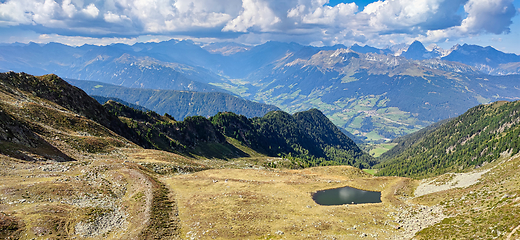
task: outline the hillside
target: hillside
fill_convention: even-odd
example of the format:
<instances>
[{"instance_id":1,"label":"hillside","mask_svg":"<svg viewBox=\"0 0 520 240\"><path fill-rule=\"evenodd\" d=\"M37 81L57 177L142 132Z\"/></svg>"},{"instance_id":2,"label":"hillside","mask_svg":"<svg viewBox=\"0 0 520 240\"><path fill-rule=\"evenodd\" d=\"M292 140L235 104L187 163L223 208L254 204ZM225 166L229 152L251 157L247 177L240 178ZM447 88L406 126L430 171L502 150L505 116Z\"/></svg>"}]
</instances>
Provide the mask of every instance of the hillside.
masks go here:
<instances>
[{"instance_id":1,"label":"hillside","mask_svg":"<svg viewBox=\"0 0 520 240\"><path fill-rule=\"evenodd\" d=\"M419 130L437 121L457 116L477 105L502 100L518 100L518 75L519 55L504 53L490 47L464 45L445 50L435 46L426 47L417 41L409 45L393 46L387 49L356 45L350 46L338 45L327 47L304 46L294 43L270 42L255 46L246 46L222 43L202 47L195 42L171 40L157 43L115 44L107 46L91 46L72 47L54 43L41 45L33 43L0 46L0 69L22 71L39 74L53 72L63 77L97 81L126 87L208 92L230 92L247 99L274 105L290 113L316 108L321 111L337 125L367 143L381 143ZM212 116L219 111L208 113L196 110L202 106L197 104L172 115L177 119L190 115ZM171 109L156 109L144 106L161 114ZM237 112L236 108L218 110ZM240 112L250 118L254 114ZM132 103L136 102L118 96L123 100ZM501 75L508 76L491 76L486 74ZM266 112L253 116L263 116ZM51 54L54 59L47 59Z\"/></svg>"},{"instance_id":2,"label":"hillside","mask_svg":"<svg viewBox=\"0 0 520 240\"><path fill-rule=\"evenodd\" d=\"M169 114L160 115L152 111L144 112L113 101L108 101L103 106L79 89L70 85L55 75L47 75L40 77L36 77L22 73L10 72L2 75L3 82L11 87L6 89L22 89L33 93L37 97L42 97L91 120L97 122L124 137L145 148L162 150L189 156L197 156L223 159L245 157L250 156L228 142L224 136L236 138L250 148L266 155L276 157L280 155L287 156L296 156L302 164L294 167L303 167L333 164L366 165L373 165L370 158L357 147L355 143L338 130L320 111L316 110L294 114L295 117L280 111L271 112L260 118L247 119L243 116L232 113L233 121L217 123L221 112L209 120L200 116L186 116L183 121L178 121ZM235 124L236 119L246 122L250 137L245 140L225 130ZM198 104L210 106L213 101L204 96L214 93L202 93ZM167 93L178 94L177 98L182 99L198 93L190 93L167 91ZM155 90L149 90L144 93L155 93L161 91ZM246 102L235 97L226 95L226 97ZM13 137L10 135L4 135L5 140ZM50 124L56 124L51 121L55 118L49 118ZM97 85L93 89L105 88ZM254 141L256 145L246 144ZM67 124L67 120L63 120L63 124ZM19 127L22 134L24 128ZM146 91L141 89L134 89L138 91ZM8 129L13 129L20 123ZM170 107L175 105L169 102ZM6 116L7 123L10 117ZM117 90L121 88L112 87Z\"/></svg>"},{"instance_id":3,"label":"hillside","mask_svg":"<svg viewBox=\"0 0 520 240\"><path fill-rule=\"evenodd\" d=\"M101 104L104 104L108 102L109 101L113 101L117 102L134 109L146 112L151 110L147 108L140 106L136 104L129 103L118 98L110 97L106 97L94 95L91 95L92 99L93 98Z\"/></svg>"},{"instance_id":4,"label":"hillside","mask_svg":"<svg viewBox=\"0 0 520 240\"><path fill-rule=\"evenodd\" d=\"M141 166L139 162L145 156L155 156L153 166L172 171L188 172L206 169L205 165L175 154L144 149L136 143L148 143L97 102L79 89L70 85L55 75L33 76L22 73L0 73L0 178L2 195L0 201L0 239L65 238L91 239L95 238L132 239L163 238L179 235L174 209L176 203L169 201L169 190L151 174L151 170ZM122 136L140 140L134 143Z\"/></svg>"},{"instance_id":5,"label":"hillside","mask_svg":"<svg viewBox=\"0 0 520 240\"><path fill-rule=\"evenodd\" d=\"M351 166L324 166L293 170L287 167L301 167L300 160L311 159L295 155L302 152L324 153L325 157L344 156L357 153L355 146L320 111L313 109L291 115L280 111L271 112L260 118L249 118L231 113L220 113L209 120L202 117L188 118L184 121L175 121L171 116L137 110L110 100L103 106L79 90L54 75L37 77L24 74L6 73L0 82L0 205L0 239L183 239L268 239L277 238L300 239L372 239L442 239L446 238L477 239L492 237L516 239L519 235L519 154L509 157L515 149L469 173L449 173L420 181L401 177L375 177ZM496 129L495 136L508 137L518 124L518 102L502 103L477 107L466 117L477 126L458 129L462 136L479 127L481 118L491 120L485 123ZM346 186L381 193L380 203L322 206L313 201L312 194L318 191ZM133 132L147 142L157 144L156 148L164 147L163 143L183 144L179 153L142 148L101 124L95 119L116 119L125 131ZM282 145L292 147L283 158L268 156L254 151L253 134L261 137L286 141ZM204 154L222 150L226 142L248 155L229 155L224 158ZM476 139L485 138L486 129L459 147L463 148ZM274 142L264 141L262 146L276 146ZM96 115L84 116L101 106ZM469 126L463 118L457 126ZM333 147L338 155L328 155ZM47 98L38 97L44 93Z\"/></svg>"},{"instance_id":6,"label":"hillside","mask_svg":"<svg viewBox=\"0 0 520 240\"><path fill-rule=\"evenodd\" d=\"M520 131L520 101L512 102L502 102L485 105L480 105L469 110L464 114L445 123L432 130L427 132L402 152L387 162L383 163L378 175L390 175L420 177L432 176L451 171L461 171L476 168L494 161L499 158L512 156L520 151L519 135Z\"/></svg>"},{"instance_id":7,"label":"hillside","mask_svg":"<svg viewBox=\"0 0 520 240\"><path fill-rule=\"evenodd\" d=\"M346 136L321 113L315 109L291 115L281 111L270 112L263 117L249 119L244 116L229 112L220 113L207 119L201 116L187 117L182 121L177 121L167 114L163 116L151 111L143 112L113 101L109 101L103 105L113 114L117 116L144 139L151 143L156 149L183 154L189 156L202 156L208 158L228 159L251 156L229 142L224 136L238 140L243 146L262 154L273 157L283 156L293 162L283 165L284 167L297 168L326 165L348 165L362 167L369 167L375 163L374 159L362 152L354 142Z\"/></svg>"},{"instance_id":8,"label":"hillside","mask_svg":"<svg viewBox=\"0 0 520 240\"><path fill-rule=\"evenodd\" d=\"M374 159L359 149L357 145L350 139L346 136L318 110L314 109L308 111L296 113L292 115L281 111L270 112L261 118L254 118L250 119L231 113L220 113L210 119L217 128L226 136L235 138L245 145L270 156L282 156L294 162L292 167L302 167L343 164L360 167L368 167L374 164Z\"/></svg>"},{"instance_id":9,"label":"hillside","mask_svg":"<svg viewBox=\"0 0 520 240\"><path fill-rule=\"evenodd\" d=\"M518 76L514 75L498 77L480 74L476 69L459 63L436 60L409 60L405 58L369 53L363 54L343 49L305 53L300 52L289 54L283 59L259 70L249 76L245 82L237 82L237 93L256 100L276 105L289 112L294 112L316 107L324 112L334 123L368 142L382 142L411 133L440 120L457 116L476 105L498 100L518 100Z\"/></svg>"},{"instance_id":10,"label":"hillside","mask_svg":"<svg viewBox=\"0 0 520 240\"><path fill-rule=\"evenodd\" d=\"M103 105L109 112L118 117L130 128L136 131L139 136L149 142L156 149L180 154L191 157L198 156L209 158L229 159L230 158L249 157L249 155L243 152L227 142L226 138L216 129L208 119L200 116L187 117L182 121L176 121L173 117L168 114L162 116L152 111L146 112L132 108L114 101L109 101Z\"/></svg>"},{"instance_id":11,"label":"hillside","mask_svg":"<svg viewBox=\"0 0 520 240\"><path fill-rule=\"evenodd\" d=\"M426 136L434 131L439 127L448 122L452 119L446 119L430 125L416 132L397 138L392 140L390 143L397 144L389 150L384 153L378 158L379 162L384 162L395 157L403 152L409 148L414 144L419 141Z\"/></svg>"},{"instance_id":12,"label":"hillside","mask_svg":"<svg viewBox=\"0 0 520 240\"><path fill-rule=\"evenodd\" d=\"M263 116L269 111L280 110L275 106L250 101L225 93L213 92L209 93L168 90L157 90L137 88L128 88L99 82L74 80L68 79L68 82L82 89L90 95L96 95L121 99L127 102L145 107L154 111L160 114L168 113L176 119L181 120L188 116L200 116L209 117L221 112L229 111L244 115L248 117Z\"/></svg>"},{"instance_id":13,"label":"hillside","mask_svg":"<svg viewBox=\"0 0 520 240\"><path fill-rule=\"evenodd\" d=\"M69 84L54 74L37 77L23 73L7 72L9 73L0 73L0 80L3 86L7 88L6 91L13 91L12 88L32 93L36 97L44 99L55 103L78 115L80 115L98 123L119 135L143 147L152 147L146 142L137 136L135 132L130 129L116 117L108 112L103 106L79 89ZM52 122L58 120L51 117L45 120ZM42 117L48 117L44 112ZM67 120L59 124L66 124ZM33 111L40 111L38 108ZM14 90L15 94L18 91Z\"/></svg>"}]
</instances>

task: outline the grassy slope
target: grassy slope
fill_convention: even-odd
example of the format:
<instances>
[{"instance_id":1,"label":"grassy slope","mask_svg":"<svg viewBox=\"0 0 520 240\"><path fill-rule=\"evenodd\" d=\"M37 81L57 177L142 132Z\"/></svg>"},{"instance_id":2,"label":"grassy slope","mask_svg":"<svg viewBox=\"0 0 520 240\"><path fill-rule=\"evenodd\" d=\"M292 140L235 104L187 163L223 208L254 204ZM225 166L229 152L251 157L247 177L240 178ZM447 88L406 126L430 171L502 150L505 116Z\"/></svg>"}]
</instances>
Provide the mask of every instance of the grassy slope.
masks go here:
<instances>
[{"instance_id":1,"label":"grassy slope","mask_svg":"<svg viewBox=\"0 0 520 240\"><path fill-rule=\"evenodd\" d=\"M370 155L376 158L379 157L392 149L398 144L396 143L382 143L372 146L372 147L369 152Z\"/></svg>"},{"instance_id":2,"label":"grassy slope","mask_svg":"<svg viewBox=\"0 0 520 240\"><path fill-rule=\"evenodd\" d=\"M2 123L9 132L2 134L0 154L0 176L2 197L0 201L0 237L5 238L11 237L24 239L41 238L93 238L122 239L163 237L176 235L178 229L172 228L162 232L155 231L163 222L176 220L176 216L169 214L171 220L160 218L160 208L175 208L175 203L164 199L165 194L169 196L169 190L155 180L151 171L144 168L136 160L144 153L158 157L162 155L161 166L178 171L196 171L207 167L175 154L143 149L100 124L80 114L84 110L80 107L72 111L49 100L40 98L33 92L22 91L2 82L0 101L2 112ZM160 221L150 222L150 216ZM46 87L52 88L52 84L47 83ZM46 91L45 87L41 87L40 91ZM6 152L5 146L12 148Z\"/></svg>"},{"instance_id":3,"label":"grassy slope","mask_svg":"<svg viewBox=\"0 0 520 240\"><path fill-rule=\"evenodd\" d=\"M53 103L33 96L28 92L19 91L0 95L4 109L9 109L15 119L29 123L29 127L55 148L76 161L65 162L45 161L25 161L0 154L0 190L3 194L0 199L0 237L41 238L69 238L86 239L90 238L121 239L187 238L192 237L203 239L283 238L294 239L341 238L352 239L362 236L379 239L411 237L419 229L418 238L442 239L447 237L466 238L507 237L510 233L513 239L520 237L519 232L513 232L517 227L520 182L519 174L520 157L496 161L481 168L490 170L475 184L466 188L457 188L413 198L413 191L421 182L399 177L373 177L355 168L344 166L311 168L302 170L262 169L263 161L281 161L255 153L232 138L227 140L252 157L233 160L190 158L162 151L143 149L94 122ZM383 200L380 204L338 206L318 206L310 199L313 191L346 185L367 190L382 190ZM439 223L426 220L437 215L436 209L445 209L445 214L458 215L443 220ZM451 177L442 176L436 179L441 184ZM417 221L420 225L410 223L410 219Z\"/></svg>"},{"instance_id":4,"label":"grassy slope","mask_svg":"<svg viewBox=\"0 0 520 240\"><path fill-rule=\"evenodd\" d=\"M511 158L506 158L489 165L485 168L491 169L488 173L484 174L476 184L466 188L454 189L447 191L443 191L420 197L414 201L429 205L438 204L444 207L447 214L452 216L433 226L425 229L419 232L416 239L486 239L490 238L509 239L516 239L520 238L520 232L518 230L520 215L520 176L517 171L520 171L520 156L517 155Z\"/></svg>"}]
</instances>

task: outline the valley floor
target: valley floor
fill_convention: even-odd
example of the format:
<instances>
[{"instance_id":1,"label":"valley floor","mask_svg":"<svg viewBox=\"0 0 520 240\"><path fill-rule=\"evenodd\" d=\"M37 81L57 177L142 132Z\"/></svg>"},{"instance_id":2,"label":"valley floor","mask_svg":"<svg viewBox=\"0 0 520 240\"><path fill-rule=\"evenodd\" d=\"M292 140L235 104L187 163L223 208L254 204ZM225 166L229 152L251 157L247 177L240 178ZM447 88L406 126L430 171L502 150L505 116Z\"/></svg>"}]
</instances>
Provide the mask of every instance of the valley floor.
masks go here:
<instances>
[{"instance_id":1,"label":"valley floor","mask_svg":"<svg viewBox=\"0 0 520 240\"><path fill-rule=\"evenodd\" d=\"M280 169L267 169L254 164L258 159L239 159L237 165L221 160L198 160L160 151L121 148L102 154L75 154L75 162L27 162L0 154L0 238L23 239L357 239L362 237L368 239L440 239L448 238L463 239L487 238L516 239L520 237L519 225L520 213L520 178L517 173L520 167L520 158L516 157L491 163L478 172L466 174L448 174L421 181L397 177L375 177L356 168L345 166L321 167L298 170ZM312 199L312 192L345 186L382 192L382 203L332 206L317 205Z\"/></svg>"}]
</instances>

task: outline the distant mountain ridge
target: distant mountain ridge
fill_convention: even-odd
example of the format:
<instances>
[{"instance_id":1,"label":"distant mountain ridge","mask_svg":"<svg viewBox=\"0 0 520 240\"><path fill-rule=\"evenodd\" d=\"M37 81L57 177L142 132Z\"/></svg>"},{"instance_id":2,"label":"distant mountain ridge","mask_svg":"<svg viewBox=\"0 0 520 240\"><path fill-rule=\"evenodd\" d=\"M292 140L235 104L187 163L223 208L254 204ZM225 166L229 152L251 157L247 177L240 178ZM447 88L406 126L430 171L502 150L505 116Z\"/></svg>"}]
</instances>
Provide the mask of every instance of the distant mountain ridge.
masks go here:
<instances>
[{"instance_id":1,"label":"distant mountain ridge","mask_svg":"<svg viewBox=\"0 0 520 240\"><path fill-rule=\"evenodd\" d=\"M450 54L442 58L444 60L460 62L475 67L481 71L488 74L497 75L520 74L520 56L512 53L504 53L491 47L484 47L473 45L464 44L462 45L458 45L454 47Z\"/></svg>"},{"instance_id":2,"label":"distant mountain ridge","mask_svg":"<svg viewBox=\"0 0 520 240\"><path fill-rule=\"evenodd\" d=\"M428 51L421 42L415 41L409 45L405 45L404 51L393 47L381 49L366 45L362 46L355 44L351 46L338 45L327 47L320 47L304 46L294 43L269 42L255 46L248 46L232 43L218 43L200 46L191 41L181 41L171 40L158 43L138 43L133 45L117 44L102 46L84 45L80 47L72 47L57 43L51 43L42 45L34 43L26 44L5 44L0 46L0 54L3 58L0 62L0 71L23 71L34 74L43 74L52 72L68 78L87 80L99 80L114 84L119 84L113 75L128 74L124 68L140 66L141 70L156 68L161 71L170 71L169 78L180 82L188 80L204 83L226 81L217 75L219 71L234 78L240 78L253 70L279 59L289 52L293 53L305 48L310 48L317 52L323 50L349 49L359 53L370 53L386 55L402 56L414 60L420 60L438 58L444 60L460 62L471 66L478 67L482 72L498 75L520 73L504 66L520 62L520 56L515 54L501 52L491 47L483 47L465 44L456 46L446 51L435 45ZM239 50L224 54L225 50L214 51L214 49L229 49L235 48ZM485 65L496 70L484 69L479 65ZM54 54L54 59L47 59L50 53ZM125 82L124 86L131 87L131 83ZM172 71L176 71L178 75L174 75ZM152 86L148 88L158 88Z\"/></svg>"},{"instance_id":3,"label":"distant mountain ridge","mask_svg":"<svg viewBox=\"0 0 520 240\"><path fill-rule=\"evenodd\" d=\"M200 45L191 41L171 40L157 43L117 44L101 47L89 45L74 47L53 43L44 45L34 44L16 44L0 46L0 70L14 70L42 74L53 72L68 78L97 81L125 87L207 92L228 92L247 99L274 105L292 113L313 108L321 109L335 124L366 141L381 142L410 133L441 119L456 116L478 104L501 100L516 100L520 95L515 84L519 78L520 62L517 55L503 53L494 49L470 45L457 46L449 50L444 50L434 45L426 47L417 41L409 45L403 44L383 49L360 45L347 46L341 45L318 47L300 45L296 43L269 42L255 46L226 43ZM199 105L183 112L194 111ZM185 112L177 116L186 116Z\"/></svg>"},{"instance_id":4,"label":"distant mountain ridge","mask_svg":"<svg viewBox=\"0 0 520 240\"><path fill-rule=\"evenodd\" d=\"M206 117L212 116L220 112L230 111L250 117L257 117L262 116L271 111L280 110L278 107L246 100L240 98L226 93L212 92L207 93L199 92L168 90L159 90L135 88L129 88L98 82L67 79L68 82L82 89L89 94L94 95L117 98L127 102L145 107L161 114L168 113L176 119L181 120L188 116L194 116L198 115Z\"/></svg>"},{"instance_id":5,"label":"distant mountain ridge","mask_svg":"<svg viewBox=\"0 0 520 240\"><path fill-rule=\"evenodd\" d=\"M314 107L321 109L336 124L366 141L376 142L405 135L440 120L457 116L470 108L479 104L497 100L518 100L520 84L518 75L492 76L482 74L476 69L461 63L444 61L439 59L410 60L403 57L370 53L362 54L346 49L312 52L306 49L301 49L272 64L257 70L237 86L249 88L240 95L248 95L252 98L276 105L290 112L295 112Z\"/></svg>"},{"instance_id":6,"label":"distant mountain ridge","mask_svg":"<svg viewBox=\"0 0 520 240\"><path fill-rule=\"evenodd\" d=\"M184 51L183 55L181 51L175 51L174 57L164 54L173 50L191 46L182 42L172 41L153 45L149 44L137 44L132 46L121 44L116 44L109 46L100 46L84 45L80 47L72 47L56 43L51 43L43 45L32 43L26 45L0 46L0 71L8 71L25 72L36 75L54 73L66 78L101 81L107 83L131 87L201 91L215 91L226 92L226 90L208 84L208 82L221 82L220 77L202 68L196 67L197 63L189 59L208 59L211 63L210 54L201 48L202 56L194 55L193 49L197 49L197 45ZM194 63L193 67L182 63ZM164 50L169 47L169 51ZM49 56L54 56L50 60Z\"/></svg>"},{"instance_id":7,"label":"distant mountain ridge","mask_svg":"<svg viewBox=\"0 0 520 240\"><path fill-rule=\"evenodd\" d=\"M144 112L151 111L150 109L140 106L136 104L129 103L118 98L110 97L106 97L94 95L89 95L101 104L104 104L108 102L109 101L114 101L129 107L134 109L139 110Z\"/></svg>"}]
</instances>

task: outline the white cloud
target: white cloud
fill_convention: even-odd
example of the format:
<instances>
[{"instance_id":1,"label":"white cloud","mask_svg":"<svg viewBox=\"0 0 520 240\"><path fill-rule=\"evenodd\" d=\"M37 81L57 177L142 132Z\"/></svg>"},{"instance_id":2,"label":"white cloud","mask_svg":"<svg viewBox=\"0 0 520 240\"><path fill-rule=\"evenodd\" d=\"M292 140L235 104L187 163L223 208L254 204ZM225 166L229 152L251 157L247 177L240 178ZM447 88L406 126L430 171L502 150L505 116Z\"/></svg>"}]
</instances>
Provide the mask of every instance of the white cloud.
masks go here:
<instances>
[{"instance_id":1,"label":"white cloud","mask_svg":"<svg viewBox=\"0 0 520 240\"><path fill-rule=\"evenodd\" d=\"M113 12L109 11L108 12L104 14L104 20L109 23L120 23L124 21L131 21L128 17L124 15L120 15L112 13Z\"/></svg>"},{"instance_id":2,"label":"white cloud","mask_svg":"<svg viewBox=\"0 0 520 240\"><path fill-rule=\"evenodd\" d=\"M460 23L460 17L455 13L466 0L388 0L386 1L380 1L372 3L365 7L363 14L368 14L370 27L382 31L425 31L441 27L450 27Z\"/></svg>"},{"instance_id":3,"label":"white cloud","mask_svg":"<svg viewBox=\"0 0 520 240\"><path fill-rule=\"evenodd\" d=\"M0 26L28 25L37 32L58 32L63 35L79 35L87 37L118 36L134 36L150 34L203 34L208 31L208 37L216 37L220 31L223 34L237 33L243 41L271 40L298 41L303 43L332 44L370 43L397 42L418 39L429 41L441 41L446 39L472 36L484 33L500 34L509 32L512 18L517 11L513 5L513 0L379 0L368 5L361 11L355 3L342 3L333 7L326 5L329 0L142 0L4 0L0 5ZM460 15L461 8L464 13Z\"/></svg>"},{"instance_id":4,"label":"white cloud","mask_svg":"<svg viewBox=\"0 0 520 240\"><path fill-rule=\"evenodd\" d=\"M517 13L513 4L513 0L471 0L463 7L468 14L468 17L463 22L461 26L464 30L472 33L476 32L485 31L490 33L499 34L505 32L509 32L509 26L512 22L511 19Z\"/></svg>"},{"instance_id":5,"label":"white cloud","mask_svg":"<svg viewBox=\"0 0 520 240\"><path fill-rule=\"evenodd\" d=\"M429 31L426 32L425 36L420 38L426 41L438 42L439 41L444 41L448 39L476 36L482 33L489 33L496 34L509 33L510 29L509 27L512 23L511 19L515 16L516 11L512 0L470 0L464 5L464 9L468 16L462 21L460 25L448 28Z\"/></svg>"},{"instance_id":6,"label":"white cloud","mask_svg":"<svg viewBox=\"0 0 520 240\"><path fill-rule=\"evenodd\" d=\"M24 10L21 6L23 2L14 1L11 1L0 4L0 21L5 25L31 24L30 23L32 22L31 17L26 14Z\"/></svg>"},{"instance_id":7,"label":"white cloud","mask_svg":"<svg viewBox=\"0 0 520 240\"><path fill-rule=\"evenodd\" d=\"M227 23L223 30L224 31L247 32L249 28L256 27L260 31L271 31L275 30L274 25L282 21L273 11L270 7L268 2L260 0L243 0L242 4L243 8L239 16Z\"/></svg>"},{"instance_id":8,"label":"white cloud","mask_svg":"<svg viewBox=\"0 0 520 240\"><path fill-rule=\"evenodd\" d=\"M307 7L304 5L299 5L294 8L289 10L287 16L294 19L298 17L300 21L305 24L318 24L334 26L335 25L343 25L348 22L349 18L353 18L358 9L357 5L354 3L347 4L341 3L334 7L328 6Z\"/></svg>"},{"instance_id":9,"label":"white cloud","mask_svg":"<svg viewBox=\"0 0 520 240\"><path fill-rule=\"evenodd\" d=\"M72 36L63 36L55 34L40 34L36 40L33 40L33 42L40 43L58 42L66 44L72 46L80 46L85 44L98 45L107 45L115 43L122 43L132 45L130 44L135 44L139 40L136 38L94 38L90 37Z\"/></svg>"},{"instance_id":10,"label":"white cloud","mask_svg":"<svg viewBox=\"0 0 520 240\"><path fill-rule=\"evenodd\" d=\"M91 3L84 9L81 11L83 12L90 16L90 17L95 18L99 15L99 9L94 5L96 4ZM52 0L45 0L48 1L54 1Z\"/></svg>"},{"instance_id":11,"label":"white cloud","mask_svg":"<svg viewBox=\"0 0 520 240\"><path fill-rule=\"evenodd\" d=\"M68 18L72 18L77 12L77 10L74 4L71 3L71 0L64 0L62 3L62 8L64 12L67 16Z\"/></svg>"}]
</instances>

